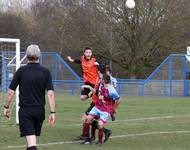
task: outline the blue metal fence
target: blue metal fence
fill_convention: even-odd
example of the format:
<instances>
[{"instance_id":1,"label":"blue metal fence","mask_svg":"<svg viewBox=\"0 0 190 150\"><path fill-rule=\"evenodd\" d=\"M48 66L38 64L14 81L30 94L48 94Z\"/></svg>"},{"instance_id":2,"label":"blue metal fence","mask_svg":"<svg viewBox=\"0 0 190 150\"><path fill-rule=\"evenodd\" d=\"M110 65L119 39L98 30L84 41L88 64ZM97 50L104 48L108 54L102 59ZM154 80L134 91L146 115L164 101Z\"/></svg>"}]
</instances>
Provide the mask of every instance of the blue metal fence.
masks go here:
<instances>
[{"instance_id":1,"label":"blue metal fence","mask_svg":"<svg viewBox=\"0 0 190 150\"><path fill-rule=\"evenodd\" d=\"M171 54L151 73L147 79L117 79L118 81L117 91L122 95L134 95L145 96L149 95L160 96L188 96L189 91L188 86L189 88L189 81L186 75L190 72L190 68L186 59L185 54ZM80 88L83 83L83 81L80 76L76 73L62 57L55 52L42 52L40 63L48 68L51 72L55 89L58 92L65 93L73 95L80 94ZM9 60L5 59L8 56L12 56L15 52L8 52L2 51L2 66L2 89L8 90L7 89L10 83L11 79L9 75L10 73L14 73L15 69L10 66L7 66ZM23 57L25 53L21 53L21 57Z\"/></svg>"}]
</instances>

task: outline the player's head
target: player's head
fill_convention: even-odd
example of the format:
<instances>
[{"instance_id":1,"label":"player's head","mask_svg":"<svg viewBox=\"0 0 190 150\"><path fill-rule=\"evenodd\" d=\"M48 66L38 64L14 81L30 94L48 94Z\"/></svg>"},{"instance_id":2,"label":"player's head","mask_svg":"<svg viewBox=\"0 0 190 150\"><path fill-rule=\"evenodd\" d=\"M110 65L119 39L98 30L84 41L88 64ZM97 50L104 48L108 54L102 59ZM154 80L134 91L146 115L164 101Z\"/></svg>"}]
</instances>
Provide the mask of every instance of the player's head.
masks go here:
<instances>
[{"instance_id":1,"label":"player's head","mask_svg":"<svg viewBox=\"0 0 190 150\"><path fill-rule=\"evenodd\" d=\"M103 80L104 78L104 83L106 84L110 84L111 82L110 76L108 75L104 75Z\"/></svg>"},{"instance_id":2,"label":"player's head","mask_svg":"<svg viewBox=\"0 0 190 150\"><path fill-rule=\"evenodd\" d=\"M84 50L84 55L87 60L90 60L92 56L92 48L88 47L87 46Z\"/></svg>"},{"instance_id":3,"label":"player's head","mask_svg":"<svg viewBox=\"0 0 190 150\"><path fill-rule=\"evenodd\" d=\"M27 48L26 53L27 59L30 61L38 61L40 57L41 54L40 49L38 45L29 45Z\"/></svg>"},{"instance_id":4,"label":"player's head","mask_svg":"<svg viewBox=\"0 0 190 150\"><path fill-rule=\"evenodd\" d=\"M111 69L109 65L106 65L106 74L110 76L111 74Z\"/></svg>"},{"instance_id":5,"label":"player's head","mask_svg":"<svg viewBox=\"0 0 190 150\"><path fill-rule=\"evenodd\" d=\"M100 64L98 67L98 74L100 79L103 79L104 74L106 73L106 69L105 65Z\"/></svg>"}]
</instances>

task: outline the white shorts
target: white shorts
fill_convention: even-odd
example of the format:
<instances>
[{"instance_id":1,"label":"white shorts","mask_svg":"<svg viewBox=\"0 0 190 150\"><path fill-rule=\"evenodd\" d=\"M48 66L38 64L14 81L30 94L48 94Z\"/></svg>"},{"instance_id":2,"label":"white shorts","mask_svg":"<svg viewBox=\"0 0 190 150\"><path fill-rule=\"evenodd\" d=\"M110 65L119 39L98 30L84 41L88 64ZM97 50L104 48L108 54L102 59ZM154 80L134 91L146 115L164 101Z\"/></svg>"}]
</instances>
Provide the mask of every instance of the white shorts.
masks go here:
<instances>
[{"instance_id":1,"label":"white shorts","mask_svg":"<svg viewBox=\"0 0 190 150\"><path fill-rule=\"evenodd\" d=\"M100 118L104 123L107 123L108 120L110 115L108 112L102 111L99 109L95 107L93 107L91 111L90 110L89 115L95 116Z\"/></svg>"}]
</instances>

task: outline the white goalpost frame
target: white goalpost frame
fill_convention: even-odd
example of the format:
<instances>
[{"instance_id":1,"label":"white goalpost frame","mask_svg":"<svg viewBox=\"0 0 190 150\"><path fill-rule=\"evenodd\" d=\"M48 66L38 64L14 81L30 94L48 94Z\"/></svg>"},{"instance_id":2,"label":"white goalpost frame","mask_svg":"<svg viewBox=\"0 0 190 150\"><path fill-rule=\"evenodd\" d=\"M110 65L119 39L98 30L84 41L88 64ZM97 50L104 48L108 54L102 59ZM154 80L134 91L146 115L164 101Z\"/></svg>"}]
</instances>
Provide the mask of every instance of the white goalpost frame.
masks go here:
<instances>
[{"instance_id":1,"label":"white goalpost frame","mask_svg":"<svg viewBox=\"0 0 190 150\"><path fill-rule=\"evenodd\" d=\"M187 54L185 55L187 60L190 62L190 46L188 46L187 49Z\"/></svg>"},{"instance_id":2,"label":"white goalpost frame","mask_svg":"<svg viewBox=\"0 0 190 150\"><path fill-rule=\"evenodd\" d=\"M15 43L16 45L16 70L18 70L20 66L20 39L5 38L0 38L0 42ZM16 91L15 95L16 93L16 124L19 124L18 114L19 108L19 104L18 106L19 102L19 92L18 88L20 87L17 87Z\"/></svg>"}]
</instances>

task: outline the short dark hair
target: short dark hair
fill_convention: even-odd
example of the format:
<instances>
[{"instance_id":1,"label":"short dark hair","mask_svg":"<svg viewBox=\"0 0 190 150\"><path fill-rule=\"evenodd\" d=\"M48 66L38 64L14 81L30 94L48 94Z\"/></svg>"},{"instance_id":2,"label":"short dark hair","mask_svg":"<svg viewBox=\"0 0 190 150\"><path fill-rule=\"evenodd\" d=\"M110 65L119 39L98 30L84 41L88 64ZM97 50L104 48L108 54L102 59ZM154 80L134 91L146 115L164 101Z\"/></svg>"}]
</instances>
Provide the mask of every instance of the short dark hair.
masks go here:
<instances>
[{"instance_id":1,"label":"short dark hair","mask_svg":"<svg viewBox=\"0 0 190 150\"><path fill-rule=\"evenodd\" d=\"M110 76L106 75L105 74L103 78L105 83L107 84L111 82Z\"/></svg>"},{"instance_id":2,"label":"short dark hair","mask_svg":"<svg viewBox=\"0 0 190 150\"><path fill-rule=\"evenodd\" d=\"M98 71L100 71L100 73L105 74L106 73L106 69L105 65L101 64L98 66Z\"/></svg>"},{"instance_id":3,"label":"short dark hair","mask_svg":"<svg viewBox=\"0 0 190 150\"><path fill-rule=\"evenodd\" d=\"M89 47L85 47L84 52L87 50L91 50L92 52L92 48Z\"/></svg>"},{"instance_id":4,"label":"short dark hair","mask_svg":"<svg viewBox=\"0 0 190 150\"><path fill-rule=\"evenodd\" d=\"M106 71L109 71L111 73L112 72L110 66L108 65L106 65Z\"/></svg>"}]
</instances>

